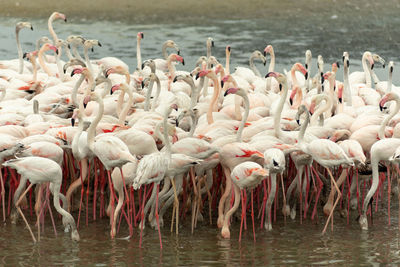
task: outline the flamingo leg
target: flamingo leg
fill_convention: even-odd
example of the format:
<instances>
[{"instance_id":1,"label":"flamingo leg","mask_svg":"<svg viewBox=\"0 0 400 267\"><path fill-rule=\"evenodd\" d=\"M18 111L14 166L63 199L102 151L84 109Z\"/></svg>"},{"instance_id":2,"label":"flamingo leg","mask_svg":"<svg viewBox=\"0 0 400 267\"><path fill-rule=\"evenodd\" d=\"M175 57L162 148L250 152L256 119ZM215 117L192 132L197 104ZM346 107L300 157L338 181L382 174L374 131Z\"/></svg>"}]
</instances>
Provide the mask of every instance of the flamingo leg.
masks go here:
<instances>
[{"instance_id":1,"label":"flamingo leg","mask_svg":"<svg viewBox=\"0 0 400 267\"><path fill-rule=\"evenodd\" d=\"M97 193L98 183L98 179L97 164L96 160L95 159L93 163L94 165L94 172L95 178L94 182L93 203L93 220L96 220L96 209Z\"/></svg>"},{"instance_id":2,"label":"flamingo leg","mask_svg":"<svg viewBox=\"0 0 400 267\"><path fill-rule=\"evenodd\" d=\"M88 226L89 210L88 205L89 197L90 181L90 161L88 164L87 184L86 197L86 226Z\"/></svg>"},{"instance_id":3,"label":"flamingo leg","mask_svg":"<svg viewBox=\"0 0 400 267\"><path fill-rule=\"evenodd\" d=\"M120 171L123 183L124 191L126 195L126 199L128 212L128 217L129 231L131 237L133 234L133 230L131 222L130 202L129 195L126 186L125 180L123 174L122 168L121 166Z\"/></svg>"},{"instance_id":4,"label":"flamingo leg","mask_svg":"<svg viewBox=\"0 0 400 267\"><path fill-rule=\"evenodd\" d=\"M286 207L286 197L285 192L283 179L283 175L281 173L280 176L282 186L283 198L283 207ZM284 214L284 222L286 225L286 214Z\"/></svg>"},{"instance_id":5,"label":"flamingo leg","mask_svg":"<svg viewBox=\"0 0 400 267\"><path fill-rule=\"evenodd\" d=\"M81 211L83 199L84 191L83 174L82 167L83 169L84 162L82 161L79 162L80 170L81 170L80 172L81 188L81 195L79 207L79 210L77 223L77 227L79 230L80 221Z\"/></svg>"},{"instance_id":6,"label":"flamingo leg","mask_svg":"<svg viewBox=\"0 0 400 267\"><path fill-rule=\"evenodd\" d=\"M146 184L145 186L143 196L143 201L141 211L141 230L140 235L139 246L141 249L142 245L141 245L142 243L142 238L144 226L144 210L146 198Z\"/></svg>"},{"instance_id":7,"label":"flamingo leg","mask_svg":"<svg viewBox=\"0 0 400 267\"><path fill-rule=\"evenodd\" d=\"M391 193L391 175L389 166L387 164L386 168L387 167L388 186L388 223L389 227L391 225L390 210Z\"/></svg>"},{"instance_id":8,"label":"flamingo leg","mask_svg":"<svg viewBox=\"0 0 400 267\"><path fill-rule=\"evenodd\" d=\"M15 205L18 211L26 224L27 227L31 235L34 242L35 244L37 241L26 219L20 207L19 208L20 203L25 195L30 189L33 185L32 182L19 198Z\"/></svg>"},{"instance_id":9,"label":"flamingo leg","mask_svg":"<svg viewBox=\"0 0 400 267\"><path fill-rule=\"evenodd\" d=\"M2 208L3 220L4 223L6 219L5 204L5 189L2 173L0 169L0 175L1 191Z\"/></svg>"},{"instance_id":10,"label":"flamingo leg","mask_svg":"<svg viewBox=\"0 0 400 267\"><path fill-rule=\"evenodd\" d=\"M342 195L340 189L339 189L337 184L332 175L331 171L327 168L326 169L328 173L331 178L331 180L338 194L338 195L330 213L328 217L327 221L323 230L322 233L323 235L326 231L327 227L329 223L329 220L332 218L334 210L340 199ZM333 225L333 220L332 223Z\"/></svg>"},{"instance_id":11,"label":"flamingo leg","mask_svg":"<svg viewBox=\"0 0 400 267\"><path fill-rule=\"evenodd\" d=\"M179 216L179 202L177 193L174 179L171 179L171 183L174 191L175 202L174 203L174 209L176 218L176 235L178 235ZM173 226L174 213L173 212L171 228L171 232L172 232Z\"/></svg>"},{"instance_id":12,"label":"flamingo leg","mask_svg":"<svg viewBox=\"0 0 400 267\"><path fill-rule=\"evenodd\" d=\"M49 184L47 187L46 195L46 199L45 201L49 210L50 215L51 219L54 232L56 237L57 237L57 233L55 224L53 216L50 205L49 196L50 193L49 188Z\"/></svg>"},{"instance_id":13,"label":"flamingo leg","mask_svg":"<svg viewBox=\"0 0 400 267\"><path fill-rule=\"evenodd\" d=\"M239 242L241 242L242 231L244 218L245 216L245 205L244 203L245 199L243 191L245 190L241 189L241 202L242 208L241 221L239 237Z\"/></svg>"},{"instance_id":14,"label":"flamingo leg","mask_svg":"<svg viewBox=\"0 0 400 267\"><path fill-rule=\"evenodd\" d=\"M255 230L254 219L254 215L253 200L253 190L251 190L251 214L252 220L253 234L254 242L256 241Z\"/></svg>"},{"instance_id":15,"label":"flamingo leg","mask_svg":"<svg viewBox=\"0 0 400 267\"><path fill-rule=\"evenodd\" d=\"M159 184L157 184L156 199L156 204L155 215L157 223L158 232L160 244L160 249L162 249L162 242L160 228L159 220L158 209L158 202L159 188Z\"/></svg>"}]
</instances>

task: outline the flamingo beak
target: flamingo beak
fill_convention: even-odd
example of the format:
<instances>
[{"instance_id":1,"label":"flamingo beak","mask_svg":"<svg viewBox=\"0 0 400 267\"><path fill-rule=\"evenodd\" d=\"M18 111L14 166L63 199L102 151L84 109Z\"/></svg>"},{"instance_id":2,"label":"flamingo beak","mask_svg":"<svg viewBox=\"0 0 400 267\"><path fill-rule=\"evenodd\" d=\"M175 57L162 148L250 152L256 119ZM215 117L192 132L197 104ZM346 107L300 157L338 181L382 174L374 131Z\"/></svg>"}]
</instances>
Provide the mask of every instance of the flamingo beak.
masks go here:
<instances>
[{"instance_id":1,"label":"flamingo beak","mask_svg":"<svg viewBox=\"0 0 400 267\"><path fill-rule=\"evenodd\" d=\"M195 77L196 81L200 76L200 73L198 72Z\"/></svg>"},{"instance_id":2,"label":"flamingo beak","mask_svg":"<svg viewBox=\"0 0 400 267\"><path fill-rule=\"evenodd\" d=\"M180 49L178 49L177 52L178 55L180 55Z\"/></svg>"},{"instance_id":3,"label":"flamingo beak","mask_svg":"<svg viewBox=\"0 0 400 267\"><path fill-rule=\"evenodd\" d=\"M75 118L71 118L71 124L73 128L75 124Z\"/></svg>"},{"instance_id":4,"label":"flamingo beak","mask_svg":"<svg viewBox=\"0 0 400 267\"><path fill-rule=\"evenodd\" d=\"M227 47L228 52L231 52L231 48L232 47L228 46Z\"/></svg>"},{"instance_id":5,"label":"flamingo beak","mask_svg":"<svg viewBox=\"0 0 400 267\"><path fill-rule=\"evenodd\" d=\"M32 26L30 28L33 32L33 26Z\"/></svg>"},{"instance_id":6,"label":"flamingo beak","mask_svg":"<svg viewBox=\"0 0 400 267\"><path fill-rule=\"evenodd\" d=\"M293 104L293 98L290 98L289 100L291 107Z\"/></svg>"},{"instance_id":7,"label":"flamingo beak","mask_svg":"<svg viewBox=\"0 0 400 267\"><path fill-rule=\"evenodd\" d=\"M306 71L304 75L305 75L305 79L308 79L308 71Z\"/></svg>"},{"instance_id":8,"label":"flamingo beak","mask_svg":"<svg viewBox=\"0 0 400 267\"><path fill-rule=\"evenodd\" d=\"M173 80L173 82L174 84L177 80L177 76L175 76Z\"/></svg>"},{"instance_id":9,"label":"flamingo beak","mask_svg":"<svg viewBox=\"0 0 400 267\"><path fill-rule=\"evenodd\" d=\"M142 31L140 34L142 39L144 39L144 33Z\"/></svg>"},{"instance_id":10,"label":"flamingo beak","mask_svg":"<svg viewBox=\"0 0 400 267\"><path fill-rule=\"evenodd\" d=\"M339 97L338 99L339 103L342 103L342 97Z\"/></svg>"},{"instance_id":11,"label":"flamingo beak","mask_svg":"<svg viewBox=\"0 0 400 267\"><path fill-rule=\"evenodd\" d=\"M214 41L211 41L211 47L214 47Z\"/></svg>"}]
</instances>

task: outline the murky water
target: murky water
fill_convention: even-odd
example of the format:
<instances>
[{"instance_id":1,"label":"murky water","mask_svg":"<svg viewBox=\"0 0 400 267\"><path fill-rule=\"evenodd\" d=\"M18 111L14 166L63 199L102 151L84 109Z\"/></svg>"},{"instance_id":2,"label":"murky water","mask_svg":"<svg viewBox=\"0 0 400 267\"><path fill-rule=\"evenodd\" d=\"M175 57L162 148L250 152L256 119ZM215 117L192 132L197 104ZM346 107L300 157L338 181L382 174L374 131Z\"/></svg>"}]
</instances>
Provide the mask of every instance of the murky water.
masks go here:
<instances>
[{"instance_id":1,"label":"murky water","mask_svg":"<svg viewBox=\"0 0 400 267\"><path fill-rule=\"evenodd\" d=\"M85 37L99 39L103 46L95 49L91 57L117 56L127 62L132 70L136 67L136 33L142 31L146 34L142 44L142 59L161 57L161 44L168 39L173 39L180 47L187 65L177 67L181 69L190 70L199 56L205 55L205 39L212 36L216 45L212 53L223 62L225 45L232 45L232 67L248 64L248 58L253 50L262 50L268 44L273 44L276 54L278 72L297 61L303 62L306 48L312 50L314 57L312 74L315 70L315 57L319 54L323 55L326 63L341 60L343 50L350 53L352 71L360 69L360 61L363 51L368 50L379 54L387 60L398 62L400 16L395 15L400 4L396 1L304 1L254 1L249 5L234 1L231 5L216 3L214 7L199 6L200 0L191 6L178 1L153 9L142 4L129 16L125 15L133 10L130 5L119 13L107 13L104 9L116 10L109 4L99 11L97 20L95 14L68 7L58 10L68 15L68 24L57 20L53 26L61 39L71 34L81 34ZM400 261L399 253L400 249L396 205L392 208L392 226L387 226L387 215L385 205L374 215L374 224L368 232L361 231L355 219L356 213L352 213L350 224L336 214L334 231L321 236L324 220L321 215L317 224L306 219L301 226L298 221L285 220L279 214L271 232L260 229L256 229L257 241L253 243L251 227L245 232L243 242L238 242L239 222L235 221L231 227L232 240L222 240L216 225L210 226L204 222L191 235L189 219L184 220L178 237L170 233L168 222L162 232L164 250L160 252L157 232L149 228L145 230L142 250L138 245L138 230L131 240L110 240L108 220L104 218L90 223L88 227L83 224L80 229L81 240L78 244L71 242L70 235L62 233L61 222L57 219L58 237L54 236L50 222L46 221L45 230L40 243L34 245L24 224L11 225L8 220L0 229L0 265L19 266L52 266L56 265L117 266L236 266L249 265L253 266L326 265L337 265L376 266L384 264L398 265ZM33 32L25 29L21 33L23 51L30 51L34 49L35 40L44 35L48 36L46 15L52 10L46 10L28 15L27 10L22 10L19 19L17 9L9 9L6 14L15 16L0 20L0 59L16 58L14 34L15 23L22 20L21 16L32 16ZM128 234L127 226L123 223L117 237L122 237ZM382 80L386 80L386 70L377 67L376 71ZM267 73L267 67L258 65L262 74ZM400 76L394 74L394 82L400 83ZM33 226L33 217L29 221ZM168 15L160 16L167 11Z\"/></svg>"}]
</instances>

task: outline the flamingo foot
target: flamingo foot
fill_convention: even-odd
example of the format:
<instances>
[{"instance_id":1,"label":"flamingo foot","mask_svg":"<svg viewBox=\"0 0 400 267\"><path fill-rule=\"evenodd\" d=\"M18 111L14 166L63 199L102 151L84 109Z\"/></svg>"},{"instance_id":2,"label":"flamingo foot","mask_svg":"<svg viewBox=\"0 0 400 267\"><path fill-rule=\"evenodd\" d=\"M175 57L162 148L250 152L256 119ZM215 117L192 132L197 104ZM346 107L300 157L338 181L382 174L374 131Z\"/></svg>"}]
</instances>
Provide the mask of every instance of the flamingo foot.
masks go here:
<instances>
[{"instance_id":1,"label":"flamingo foot","mask_svg":"<svg viewBox=\"0 0 400 267\"><path fill-rule=\"evenodd\" d=\"M221 232L222 237L226 239L230 239L230 232L229 227L225 226L223 226Z\"/></svg>"},{"instance_id":2,"label":"flamingo foot","mask_svg":"<svg viewBox=\"0 0 400 267\"><path fill-rule=\"evenodd\" d=\"M296 217L296 211L295 207L291 209L290 213L290 217L293 221Z\"/></svg>"},{"instance_id":3,"label":"flamingo foot","mask_svg":"<svg viewBox=\"0 0 400 267\"><path fill-rule=\"evenodd\" d=\"M362 230L368 230L368 221L366 216L364 215L360 215L359 222L360 225Z\"/></svg>"},{"instance_id":4,"label":"flamingo foot","mask_svg":"<svg viewBox=\"0 0 400 267\"><path fill-rule=\"evenodd\" d=\"M272 223L268 222L265 222L264 226L265 230L270 231L272 230Z\"/></svg>"},{"instance_id":5,"label":"flamingo foot","mask_svg":"<svg viewBox=\"0 0 400 267\"><path fill-rule=\"evenodd\" d=\"M72 240L77 242L80 241L80 237L78 232L76 229L72 231L71 236Z\"/></svg>"}]
</instances>

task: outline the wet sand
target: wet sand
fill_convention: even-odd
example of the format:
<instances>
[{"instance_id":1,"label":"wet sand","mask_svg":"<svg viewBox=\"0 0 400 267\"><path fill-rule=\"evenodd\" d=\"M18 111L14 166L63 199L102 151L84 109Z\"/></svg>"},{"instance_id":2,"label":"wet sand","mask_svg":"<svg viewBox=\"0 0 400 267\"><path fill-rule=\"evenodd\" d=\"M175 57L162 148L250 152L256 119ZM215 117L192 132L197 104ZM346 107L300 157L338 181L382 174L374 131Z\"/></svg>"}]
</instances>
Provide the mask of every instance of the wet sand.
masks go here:
<instances>
[{"instance_id":1,"label":"wet sand","mask_svg":"<svg viewBox=\"0 0 400 267\"><path fill-rule=\"evenodd\" d=\"M73 1L23 0L16 1L2 0L1 4L0 15L4 17L47 18L54 11L64 13L70 18L118 20L131 21L143 23L176 22L199 22L212 24L215 19L225 20L230 19L260 19L272 17L278 20L286 18L296 10L296 14L293 18L301 21L314 14L323 15L328 15L337 13L344 9L355 10L359 15L378 14L384 10L388 16L391 9L394 13L400 5L398 1L392 0L385 1L365 0L345 1L339 0L335 1L303 0L295 1L283 0L251 0L245 2L241 0L218 1L212 0L191 1L183 0L162 1L158 0L121 0L115 1L105 0Z\"/></svg>"}]
</instances>

